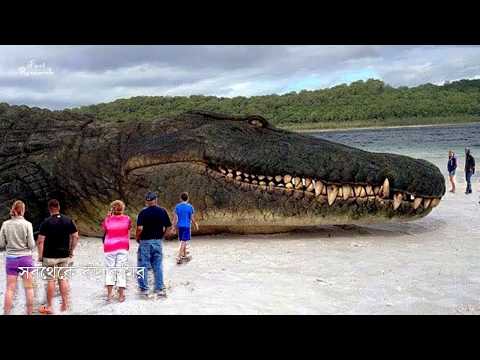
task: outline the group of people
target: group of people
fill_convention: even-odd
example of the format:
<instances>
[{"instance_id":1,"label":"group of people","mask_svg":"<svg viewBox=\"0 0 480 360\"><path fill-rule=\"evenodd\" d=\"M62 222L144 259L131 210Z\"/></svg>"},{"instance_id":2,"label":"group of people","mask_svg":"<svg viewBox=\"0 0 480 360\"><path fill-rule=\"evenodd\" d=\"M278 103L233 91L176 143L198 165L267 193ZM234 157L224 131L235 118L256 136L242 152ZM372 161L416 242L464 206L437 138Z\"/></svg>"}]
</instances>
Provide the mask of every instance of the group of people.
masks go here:
<instances>
[{"instance_id":1,"label":"group of people","mask_svg":"<svg viewBox=\"0 0 480 360\"><path fill-rule=\"evenodd\" d=\"M465 194L472 194L472 186L471 184L473 175L475 174L475 160L469 148L465 148L465 173L466 185L467 183ZM455 180L456 170L458 166L458 160L455 154L452 150L449 150L448 155L447 169L449 175L449 179L451 186L450 192L455 194L456 190L456 185Z\"/></svg>"},{"instance_id":2,"label":"group of people","mask_svg":"<svg viewBox=\"0 0 480 360\"><path fill-rule=\"evenodd\" d=\"M34 268L33 253L36 247L38 251L38 260L47 271L44 278L47 282L47 301L37 310L43 314L54 314L53 302L57 281L62 301L61 312L69 310L70 299L69 280L66 274L69 267L73 266L73 256L79 240L78 230L73 220L60 212L59 200L53 199L48 202L49 217L40 226L37 241L34 240L33 225L24 218L26 207L24 202L18 200L13 203L10 213L11 219L4 221L0 230L0 249L6 249L6 266L7 284L4 303L4 314L9 314L12 308L19 275L22 277L26 299L26 314L33 314L34 292L34 285L30 270ZM187 243L191 240L191 224L198 230L194 215L195 209L189 202L188 193L180 194L180 203L175 206L173 225L166 210L158 205L158 197L156 193L150 192L145 195L145 207L140 212L136 220L135 238L138 243L137 266L143 269L143 276L136 276L141 296L152 297L166 297L166 292L163 276L163 261L162 242L166 234L173 235L177 232L180 243L176 260L178 265L190 259ZM126 272L121 269L127 267L130 247L130 234L132 222L129 216L125 214L125 203L119 199L111 203L110 210L101 225L104 232L103 245L106 272L105 281L108 302L112 302L114 286L118 287L118 301L125 302L125 290L127 286ZM148 269L153 269L154 281L154 293L150 294L148 282Z\"/></svg>"}]
</instances>

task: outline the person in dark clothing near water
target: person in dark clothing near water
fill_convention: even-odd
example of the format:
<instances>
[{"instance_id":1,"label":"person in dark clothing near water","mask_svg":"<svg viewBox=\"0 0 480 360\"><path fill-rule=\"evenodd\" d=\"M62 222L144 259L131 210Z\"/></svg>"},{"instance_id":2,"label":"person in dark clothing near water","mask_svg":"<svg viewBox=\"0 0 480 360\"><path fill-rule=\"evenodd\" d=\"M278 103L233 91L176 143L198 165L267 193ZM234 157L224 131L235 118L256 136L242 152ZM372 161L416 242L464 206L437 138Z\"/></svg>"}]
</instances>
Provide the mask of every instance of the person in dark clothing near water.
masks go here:
<instances>
[{"instance_id":1,"label":"person in dark clothing near water","mask_svg":"<svg viewBox=\"0 0 480 360\"><path fill-rule=\"evenodd\" d=\"M457 159L454 152L451 150L449 150L448 155L448 160L447 167L449 175L449 180L451 184L451 188L450 192L454 194L456 189L455 178L455 174L457 167Z\"/></svg>"},{"instance_id":2,"label":"person in dark clothing near water","mask_svg":"<svg viewBox=\"0 0 480 360\"><path fill-rule=\"evenodd\" d=\"M138 267L144 268L144 277L138 276L138 283L141 294L150 297L148 283L148 269L152 268L154 273L155 293L158 297L166 297L166 292L163 279L163 261L162 244L164 236L172 231L172 224L166 210L157 205L157 194L153 192L149 192L145 197L146 207L138 214L137 223L136 239L139 244L138 251Z\"/></svg>"},{"instance_id":3,"label":"person in dark clothing near water","mask_svg":"<svg viewBox=\"0 0 480 360\"><path fill-rule=\"evenodd\" d=\"M59 287L62 300L61 312L67 311L69 307L69 286L67 268L71 266L74 251L79 241L79 237L77 229L73 221L68 217L60 213L60 205L57 199L53 199L48 202L48 208L50 213L50 217L44 220L40 227L37 243L38 249L38 259L48 271L46 276L47 284L47 304L41 306L39 312L43 314L53 314L53 299L55 292L55 281L58 280Z\"/></svg>"},{"instance_id":4,"label":"person in dark clothing near water","mask_svg":"<svg viewBox=\"0 0 480 360\"><path fill-rule=\"evenodd\" d=\"M466 156L465 163L465 174L467 185L467 186L465 194L471 194L472 192L471 179L475 172L475 162L474 158L471 154L470 149L466 148L465 151Z\"/></svg>"}]
</instances>

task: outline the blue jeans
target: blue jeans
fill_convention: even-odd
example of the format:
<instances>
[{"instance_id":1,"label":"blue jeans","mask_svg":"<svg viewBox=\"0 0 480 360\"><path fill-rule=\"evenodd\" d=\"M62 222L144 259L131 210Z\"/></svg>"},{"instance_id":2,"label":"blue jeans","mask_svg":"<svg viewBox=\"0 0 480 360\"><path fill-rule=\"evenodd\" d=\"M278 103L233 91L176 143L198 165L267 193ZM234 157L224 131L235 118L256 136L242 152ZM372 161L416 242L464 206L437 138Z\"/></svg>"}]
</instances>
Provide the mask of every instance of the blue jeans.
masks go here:
<instances>
[{"instance_id":1,"label":"blue jeans","mask_svg":"<svg viewBox=\"0 0 480 360\"><path fill-rule=\"evenodd\" d=\"M140 240L138 251L138 267L144 267L144 277L137 277L140 290L145 291L149 290L148 283L148 272L149 268L153 268L155 283L155 291L159 291L164 288L162 264L162 239L155 240Z\"/></svg>"},{"instance_id":2,"label":"blue jeans","mask_svg":"<svg viewBox=\"0 0 480 360\"><path fill-rule=\"evenodd\" d=\"M466 193L472 193L471 181L472 175L473 177L473 172L469 171L467 171L466 174L466 178L467 186Z\"/></svg>"}]
</instances>

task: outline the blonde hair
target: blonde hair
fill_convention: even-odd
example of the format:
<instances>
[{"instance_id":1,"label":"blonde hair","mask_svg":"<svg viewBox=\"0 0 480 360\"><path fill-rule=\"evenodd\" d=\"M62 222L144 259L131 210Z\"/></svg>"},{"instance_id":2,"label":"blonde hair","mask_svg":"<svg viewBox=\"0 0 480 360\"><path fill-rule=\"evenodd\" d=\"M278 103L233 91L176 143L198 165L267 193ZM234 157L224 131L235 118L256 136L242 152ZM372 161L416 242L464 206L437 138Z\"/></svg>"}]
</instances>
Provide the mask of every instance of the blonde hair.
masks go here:
<instances>
[{"instance_id":1,"label":"blonde hair","mask_svg":"<svg viewBox=\"0 0 480 360\"><path fill-rule=\"evenodd\" d=\"M112 215L123 215L125 209L125 205L123 201L120 200L116 200L112 202L110 206Z\"/></svg>"},{"instance_id":2,"label":"blonde hair","mask_svg":"<svg viewBox=\"0 0 480 360\"><path fill-rule=\"evenodd\" d=\"M25 204L24 202L20 200L16 200L12 205L10 212L10 215L15 217L19 216L23 216L23 214L25 211Z\"/></svg>"}]
</instances>

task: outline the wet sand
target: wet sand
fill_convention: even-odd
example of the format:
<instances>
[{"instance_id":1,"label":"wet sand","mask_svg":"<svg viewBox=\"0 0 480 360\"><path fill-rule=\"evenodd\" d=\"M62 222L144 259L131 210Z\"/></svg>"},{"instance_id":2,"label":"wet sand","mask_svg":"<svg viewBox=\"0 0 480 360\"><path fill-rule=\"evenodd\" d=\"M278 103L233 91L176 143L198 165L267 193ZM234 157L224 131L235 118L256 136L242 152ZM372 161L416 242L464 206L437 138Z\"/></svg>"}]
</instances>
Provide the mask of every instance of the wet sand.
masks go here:
<instances>
[{"instance_id":1,"label":"wet sand","mask_svg":"<svg viewBox=\"0 0 480 360\"><path fill-rule=\"evenodd\" d=\"M478 191L468 197L461 192L455 194L447 193L443 201L428 217L416 222L363 227L326 227L317 231L270 235L247 236L223 235L194 237L192 245L193 260L189 263L179 266L175 264L176 241L166 242L164 248L164 269L168 295L166 299L152 300L140 299L133 279L129 280L126 303L105 304L103 280L87 278L80 274L72 279L72 314L480 314L480 231ZM75 259L75 266L102 266L103 257L100 239L82 238ZM3 301L5 286L4 258L1 254L0 295ZM13 313L20 314L24 312L24 295L20 291ZM130 264L135 267L136 244L132 241ZM44 295L43 286L39 286L36 302L42 302ZM55 298L57 310L61 299Z\"/></svg>"}]
</instances>

